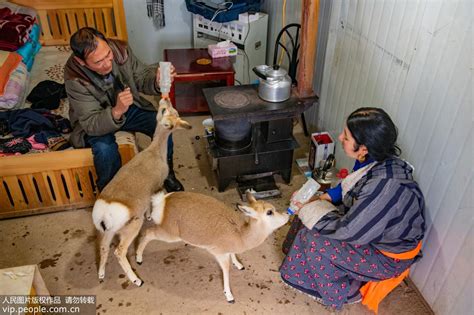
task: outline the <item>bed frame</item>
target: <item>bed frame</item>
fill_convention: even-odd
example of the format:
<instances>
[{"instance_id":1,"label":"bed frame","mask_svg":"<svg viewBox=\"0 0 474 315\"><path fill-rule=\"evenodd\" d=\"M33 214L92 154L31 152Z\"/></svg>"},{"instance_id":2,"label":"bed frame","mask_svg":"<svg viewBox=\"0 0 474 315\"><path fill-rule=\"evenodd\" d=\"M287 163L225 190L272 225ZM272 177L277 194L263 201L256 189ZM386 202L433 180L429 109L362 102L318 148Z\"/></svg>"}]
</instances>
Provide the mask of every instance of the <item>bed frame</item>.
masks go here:
<instances>
[{"instance_id":1,"label":"bed frame","mask_svg":"<svg viewBox=\"0 0 474 315\"><path fill-rule=\"evenodd\" d=\"M5 157L0 158L0 219L42 213L89 207L93 205L97 194L95 182L96 178L91 149L75 149L73 150ZM10 2L36 9L42 31L41 41L43 45L68 45L70 37L77 29L86 26L97 28L109 37L127 41L127 34L122 0L11 0ZM119 148L123 163L128 162L135 154L135 144L120 144Z\"/></svg>"},{"instance_id":2,"label":"bed frame","mask_svg":"<svg viewBox=\"0 0 474 315\"><path fill-rule=\"evenodd\" d=\"M41 41L42 45L68 45L70 37L74 32L80 28L87 26L96 28L108 37L127 41L127 35L124 11L122 0L9 0L13 3L34 8L38 12L38 16L40 23L42 32Z\"/></svg>"}]
</instances>

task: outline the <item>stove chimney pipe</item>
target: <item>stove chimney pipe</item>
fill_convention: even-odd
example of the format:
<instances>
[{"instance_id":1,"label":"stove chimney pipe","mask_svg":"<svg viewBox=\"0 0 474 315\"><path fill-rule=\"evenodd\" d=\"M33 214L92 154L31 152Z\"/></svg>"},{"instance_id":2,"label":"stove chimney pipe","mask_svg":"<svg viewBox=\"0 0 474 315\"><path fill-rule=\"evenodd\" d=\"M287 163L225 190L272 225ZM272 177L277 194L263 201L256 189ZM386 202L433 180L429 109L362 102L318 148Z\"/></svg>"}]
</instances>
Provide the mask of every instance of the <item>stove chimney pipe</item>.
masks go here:
<instances>
[{"instance_id":1,"label":"stove chimney pipe","mask_svg":"<svg viewBox=\"0 0 474 315\"><path fill-rule=\"evenodd\" d=\"M301 45L299 51L299 61L297 77L297 96L303 98L314 96L313 86L314 70L316 58L317 45L318 23L319 12L320 4L320 0L302 0L302 4L301 33L300 41Z\"/></svg>"}]
</instances>

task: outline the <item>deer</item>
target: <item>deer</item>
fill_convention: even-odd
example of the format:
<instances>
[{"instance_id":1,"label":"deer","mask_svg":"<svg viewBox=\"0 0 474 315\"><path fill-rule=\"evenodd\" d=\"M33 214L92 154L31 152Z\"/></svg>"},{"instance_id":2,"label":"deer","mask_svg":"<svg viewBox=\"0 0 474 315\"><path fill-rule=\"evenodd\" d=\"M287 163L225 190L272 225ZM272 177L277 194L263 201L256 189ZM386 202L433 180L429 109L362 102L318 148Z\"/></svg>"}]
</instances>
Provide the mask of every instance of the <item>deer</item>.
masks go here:
<instances>
[{"instance_id":1,"label":"deer","mask_svg":"<svg viewBox=\"0 0 474 315\"><path fill-rule=\"evenodd\" d=\"M150 217L151 198L162 186L169 171L167 160L167 141L171 133L179 129L191 129L191 125L179 117L178 113L172 106L169 99L162 98L159 103L157 111L157 126L151 144L132 158L128 163L121 167L119 171L100 193L93 207L92 214L93 222L101 237L100 244L100 259L98 271L98 279L102 282L105 277L105 267L108 257L111 242L114 236L118 234L120 239L119 243L114 253L120 265L132 283L141 286L143 282L132 269L126 256L130 245L138 234L143 224L145 215Z\"/></svg>"},{"instance_id":2,"label":"deer","mask_svg":"<svg viewBox=\"0 0 474 315\"><path fill-rule=\"evenodd\" d=\"M167 242L174 242L183 241L188 244L205 249L214 256L222 270L224 293L227 302L234 304L235 300L230 288L229 272L230 260L239 271L245 269L241 262L237 258L236 254L245 252L262 244L270 234L288 222L289 215L285 213L279 213L272 204L261 200L257 201L250 191L245 192L248 205L236 204L237 208L244 216L215 198L202 194L190 192L175 192L167 194L161 191L152 196L152 226L145 230L139 242L136 254L136 262L142 265L144 249L149 242L156 239Z\"/></svg>"}]
</instances>

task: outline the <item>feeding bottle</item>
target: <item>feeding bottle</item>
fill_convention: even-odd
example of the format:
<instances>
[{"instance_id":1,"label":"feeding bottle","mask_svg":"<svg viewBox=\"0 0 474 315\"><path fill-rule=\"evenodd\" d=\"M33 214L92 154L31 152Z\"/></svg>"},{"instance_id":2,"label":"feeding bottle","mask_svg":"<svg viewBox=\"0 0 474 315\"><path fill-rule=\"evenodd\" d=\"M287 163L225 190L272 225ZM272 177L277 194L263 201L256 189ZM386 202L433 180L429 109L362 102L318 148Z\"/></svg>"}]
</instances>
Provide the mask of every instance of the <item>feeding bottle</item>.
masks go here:
<instances>
[{"instance_id":1,"label":"feeding bottle","mask_svg":"<svg viewBox=\"0 0 474 315\"><path fill-rule=\"evenodd\" d=\"M171 86L171 63L169 62L159 62L160 74L159 86L161 91L162 97L167 97L169 94Z\"/></svg>"},{"instance_id":2,"label":"feeding bottle","mask_svg":"<svg viewBox=\"0 0 474 315\"><path fill-rule=\"evenodd\" d=\"M290 201L290 205L287 210L288 214L292 215L293 214L299 209L298 203L303 204L305 204L318 190L321 187L319 183L318 183L312 178L308 178L307 182L293 195Z\"/></svg>"}]
</instances>

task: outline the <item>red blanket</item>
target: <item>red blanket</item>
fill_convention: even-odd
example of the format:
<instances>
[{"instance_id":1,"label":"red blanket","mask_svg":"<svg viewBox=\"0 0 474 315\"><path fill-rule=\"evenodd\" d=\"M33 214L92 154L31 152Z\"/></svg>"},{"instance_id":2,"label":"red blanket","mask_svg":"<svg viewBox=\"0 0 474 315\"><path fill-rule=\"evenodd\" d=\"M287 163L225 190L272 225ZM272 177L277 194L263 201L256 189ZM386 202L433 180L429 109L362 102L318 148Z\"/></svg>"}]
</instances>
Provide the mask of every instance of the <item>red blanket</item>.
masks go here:
<instances>
[{"instance_id":1,"label":"red blanket","mask_svg":"<svg viewBox=\"0 0 474 315\"><path fill-rule=\"evenodd\" d=\"M18 13L13 13L10 8L0 8L0 50L14 51L21 47L27 41L29 32L35 22L35 18L29 15Z\"/></svg>"}]
</instances>

